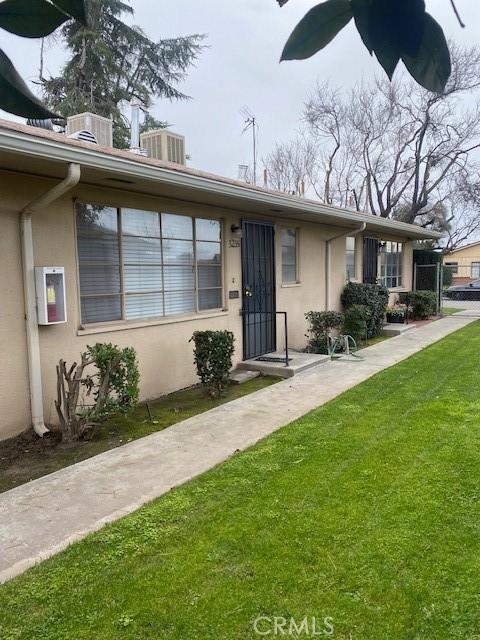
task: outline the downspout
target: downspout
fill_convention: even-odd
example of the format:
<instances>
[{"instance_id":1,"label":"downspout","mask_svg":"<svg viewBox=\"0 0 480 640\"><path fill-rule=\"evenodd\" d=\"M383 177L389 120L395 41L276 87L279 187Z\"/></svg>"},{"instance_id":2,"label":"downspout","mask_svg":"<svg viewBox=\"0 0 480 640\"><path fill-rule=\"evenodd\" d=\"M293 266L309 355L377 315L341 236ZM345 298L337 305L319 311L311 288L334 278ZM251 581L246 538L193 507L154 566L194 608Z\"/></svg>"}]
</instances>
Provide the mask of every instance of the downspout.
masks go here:
<instances>
[{"instance_id":1,"label":"downspout","mask_svg":"<svg viewBox=\"0 0 480 640\"><path fill-rule=\"evenodd\" d=\"M325 310L330 311L331 295L331 245L332 241L342 238L345 238L355 236L365 231L367 223L363 222L358 229L349 230L326 240L326 251L325 258L326 262L325 267Z\"/></svg>"},{"instance_id":2,"label":"downspout","mask_svg":"<svg viewBox=\"0 0 480 640\"><path fill-rule=\"evenodd\" d=\"M32 201L21 210L20 217L21 245L23 276L24 299L27 346L32 426L37 435L42 437L49 431L44 422L39 336L37 316L35 282L33 237L32 230L32 215L41 209L51 204L69 190L78 184L81 174L80 165L75 163L69 164L67 177L47 192Z\"/></svg>"}]
</instances>

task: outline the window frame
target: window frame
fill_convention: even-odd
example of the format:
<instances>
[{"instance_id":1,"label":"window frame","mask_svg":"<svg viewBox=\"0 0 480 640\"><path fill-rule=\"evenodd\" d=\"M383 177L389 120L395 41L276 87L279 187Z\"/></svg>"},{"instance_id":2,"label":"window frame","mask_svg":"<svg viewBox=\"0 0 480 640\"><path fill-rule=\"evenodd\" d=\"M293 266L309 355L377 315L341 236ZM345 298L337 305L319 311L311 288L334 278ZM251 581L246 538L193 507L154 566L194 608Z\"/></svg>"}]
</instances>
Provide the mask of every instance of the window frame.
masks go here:
<instances>
[{"instance_id":1,"label":"window frame","mask_svg":"<svg viewBox=\"0 0 480 640\"><path fill-rule=\"evenodd\" d=\"M405 243L398 241L385 241L385 249L379 251L378 270L378 281L389 290L399 289L403 288L404 274L404 249ZM396 256L396 260L394 264L388 264L387 255ZM391 274L388 273L388 268L396 267L396 272ZM395 251L386 251L391 246L395 245L397 250ZM393 285L392 282L395 278L397 284ZM383 265L383 257L385 257L385 262Z\"/></svg>"},{"instance_id":2,"label":"window frame","mask_svg":"<svg viewBox=\"0 0 480 640\"><path fill-rule=\"evenodd\" d=\"M353 282L357 281L357 236L347 236L345 239L345 278L346 282ZM353 275L349 277L348 266L349 266L347 257L348 258L349 253L353 255ZM348 249L348 243L347 245L349 239L353 240L353 249Z\"/></svg>"},{"instance_id":3,"label":"window frame","mask_svg":"<svg viewBox=\"0 0 480 640\"><path fill-rule=\"evenodd\" d=\"M452 261L450 262L444 262L444 265L445 267L450 269L453 276L454 275L458 275L459 264L457 260L457 262Z\"/></svg>"},{"instance_id":4,"label":"window frame","mask_svg":"<svg viewBox=\"0 0 480 640\"><path fill-rule=\"evenodd\" d=\"M181 213L173 210L137 208L133 205L129 206L74 199L73 204L73 209L78 308L80 328L87 332L91 329L129 324L170 323L188 318L194 319L225 312L225 228L224 219L201 214ZM82 295L81 290L80 272L79 237L77 223L78 205L94 206L115 209L117 217L117 234L120 288L119 293L92 295ZM157 214L160 219L160 267L162 271L162 291L153 290L133 291L125 292L125 263L124 259L123 222L122 211L128 209ZM165 307L165 292L164 269L164 257L163 240L167 239L162 236L162 214L170 214L189 218L192 222L192 238L188 240L193 244L193 258L192 267L194 271L194 281L192 290L194 298L194 310L176 314L165 314ZM218 244L220 251L220 261L218 266L220 279L220 285L216 287L199 287L199 265L197 259L197 242ZM118 319L89 322L84 321L82 317L82 298L89 297L116 297L120 297L120 309L122 317ZM132 296L153 293L161 294L163 314L130 318L126 317L125 301L128 294ZM218 241L210 240L197 240L197 220L211 220L218 223L220 228L220 237ZM202 290L220 290L220 306L208 309L199 309L199 295ZM170 238L176 240L179 238Z\"/></svg>"},{"instance_id":5,"label":"window frame","mask_svg":"<svg viewBox=\"0 0 480 640\"><path fill-rule=\"evenodd\" d=\"M299 253L299 237L300 235L298 227L282 227L280 230L280 259L281 281L281 286L284 287L294 286L300 284ZM284 269L283 252L284 245L283 240L284 234L288 232L294 232L295 236L295 280L284 280L283 267Z\"/></svg>"},{"instance_id":6,"label":"window frame","mask_svg":"<svg viewBox=\"0 0 480 640\"><path fill-rule=\"evenodd\" d=\"M476 260L478 261L472 261L470 264L470 277L473 279L480 279L480 261ZM474 266L476 270L477 268L477 275L474 275ZM455 273L455 275L458 274L458 269Z\"/></svg>"}]
</instances>

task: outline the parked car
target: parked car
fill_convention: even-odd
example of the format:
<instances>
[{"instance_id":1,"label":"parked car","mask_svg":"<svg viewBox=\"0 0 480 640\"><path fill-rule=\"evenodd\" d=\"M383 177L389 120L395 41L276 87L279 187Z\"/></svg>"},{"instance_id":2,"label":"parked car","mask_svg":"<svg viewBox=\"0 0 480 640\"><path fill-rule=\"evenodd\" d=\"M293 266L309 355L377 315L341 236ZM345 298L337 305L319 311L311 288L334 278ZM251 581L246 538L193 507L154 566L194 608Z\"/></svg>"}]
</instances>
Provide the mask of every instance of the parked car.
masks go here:
<instances>
[{"instance_id":1,"label":"parked car","mask_svg":"<svg viewBox=\"0 0 480 640\"><path fill-rule=\"evenodd\" d=\"M480 300L480 279L478 279L466 284L450 286L445 292L446 297L455 300Z\"/></svg>"}]
</instances>

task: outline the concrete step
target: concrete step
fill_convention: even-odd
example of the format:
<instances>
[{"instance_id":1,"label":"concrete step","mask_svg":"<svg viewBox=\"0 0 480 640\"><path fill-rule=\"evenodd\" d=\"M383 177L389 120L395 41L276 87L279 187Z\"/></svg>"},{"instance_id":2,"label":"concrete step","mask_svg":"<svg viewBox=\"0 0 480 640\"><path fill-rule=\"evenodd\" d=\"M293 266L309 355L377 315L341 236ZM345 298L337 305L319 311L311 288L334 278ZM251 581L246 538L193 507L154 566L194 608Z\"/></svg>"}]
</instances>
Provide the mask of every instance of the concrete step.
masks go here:
<instances>
[{"instance_id":1,"label":"concrete step","mask_svg":"<svg viewBox=\"0 0 480 640\"><path fill-rule=\"evenodd\" d=\"M286 378L292 377L298 373L319 365L330 360L329 356L321 354L312 354L293 351L289 351L289 362L286 366L284 362L272 362L253 359L244 361L238 364L237 368L243 370L260 372L264 375L271 375ZM285 352L274 352L276 353L267 354L266 357L279 358L285 358Z\"/></svg>"},{"instance_id":2,"label":"concrete step","mask_svg":"<svg viewBox=\"0 0 480 640\"><path fill-rule=\"evenodd\" d=\"M382 335L390 337L404 334L406 332L416 328L415 324L388 323L387 323L383 327L382 331Z\"/></svg>"},{"instance_id":3,"label":"concrete step","mask_svg":"<svg viewBox=\"0 0 480 640\"><path fill-rule=\"evenodd\" d=\"M256 371L242 370L235 369L230 375L230 379L233 383L238 384L242 384L254 379L261 375L260 371Z\"/></svg>"}]
</instances>

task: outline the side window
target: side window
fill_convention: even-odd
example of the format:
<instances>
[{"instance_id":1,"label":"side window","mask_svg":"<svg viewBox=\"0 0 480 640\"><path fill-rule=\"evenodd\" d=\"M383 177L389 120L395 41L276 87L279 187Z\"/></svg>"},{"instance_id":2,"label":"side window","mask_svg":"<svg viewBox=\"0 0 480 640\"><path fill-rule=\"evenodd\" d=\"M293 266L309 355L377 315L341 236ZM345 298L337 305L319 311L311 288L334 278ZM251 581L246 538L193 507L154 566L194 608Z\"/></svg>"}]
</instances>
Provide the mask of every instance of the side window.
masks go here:
<instances>
[{"instance_id":1,"label":"side window","mask_svg":"<svg viewBox=\"0 0 480 640\"><path fill-rule=\"evenodd\" d=\"M282 254L282 283L286 284L298 282L298 260L297 256L298 252L298 232L294 229L284 229L281 234Z\"/></svg>"},{"instance_id":2,"label":"side window","mask_svg":"<svg viewBox=\"0 0 480 640\"><path fill-rule=\"evenodd\" d=\"M346 237L346 281L348 282L356 278L356 265L355 242L355 237Z\"/></svg>"}]
</instances>

